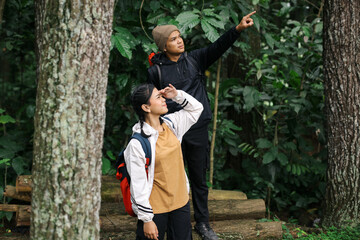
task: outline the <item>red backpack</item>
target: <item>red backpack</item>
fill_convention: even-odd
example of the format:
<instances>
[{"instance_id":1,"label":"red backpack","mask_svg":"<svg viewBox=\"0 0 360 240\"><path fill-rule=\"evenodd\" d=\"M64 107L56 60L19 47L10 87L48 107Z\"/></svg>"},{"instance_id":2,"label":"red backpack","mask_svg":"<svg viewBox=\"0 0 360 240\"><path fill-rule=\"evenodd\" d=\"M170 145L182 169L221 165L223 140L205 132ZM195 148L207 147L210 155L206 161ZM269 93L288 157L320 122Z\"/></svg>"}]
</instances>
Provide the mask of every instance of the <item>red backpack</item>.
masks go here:
<instances>
[{"instance_id":1,"label":"red backpack","mask_svg":"<svg viewBox=\"0 0 360 240\"><path fill-rule=\"evenodd\" d=\"M116 174L116 178L121 181L120 182L120 186L123 198L123 202L125 207L126 212L130 215L135 217L136 215L133 211L132 207L131 198L130 187L131 181L130 176L127 170L125 161L124 156L124 151L125 150L121 151L117 158L116 165L117 172ZM146 161L145 168L147 176L148 174L148 167L150 166L151 162L151 148L149 140L141 135L140 133L134 133L131 137L129 141L134 138L135 139L136 139L140 142L143 149L145 153Z\"/></svg>"}]
</instances>

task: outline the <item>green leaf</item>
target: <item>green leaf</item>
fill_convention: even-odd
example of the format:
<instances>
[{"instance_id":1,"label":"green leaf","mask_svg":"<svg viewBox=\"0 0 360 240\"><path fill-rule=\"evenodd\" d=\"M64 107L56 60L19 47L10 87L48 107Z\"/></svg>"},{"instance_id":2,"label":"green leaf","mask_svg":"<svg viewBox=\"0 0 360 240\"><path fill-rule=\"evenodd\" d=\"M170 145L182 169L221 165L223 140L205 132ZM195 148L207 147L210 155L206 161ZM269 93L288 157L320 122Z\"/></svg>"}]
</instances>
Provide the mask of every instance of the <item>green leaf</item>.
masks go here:
<instances>
[{"instance_id":1,"label":"green leaf","mask_svg":"<svg viewBox=\"0 0 360 240\"><path fill-rule=\"evenodd\" d=\"M215 12L214 14L214 10L212 9L211 9L207 8L209 9L203 9L202 11L203 15L208 16L218 17L218 16Z\"/></svg>"},{"instance_id":2,"label":"green leaf","mask_svg":"<svg viewBox=\"0 0 360 240\"><path fill-rule=\"evenodd\" d=\"M299 165L297 165L297 175L300 176L301 174L301 166Z\"/></svg>"},{"instance_id":3,"label":"green leaf","mask_svg":"<svg viewBox=\"0 0 360 240\"><path fill-rule=\"evenodd\" d=\"M302 29L304 33L304 35L310 37L311 35L309 27L305 26L303 26Z\"/></svg>"},{"instance_id":4,"label":"green leaf","mask_svg":"<svg viewBox=\"0 0 360 240\"><path fill-rule=\"evenodd\" d=\"M281 165L284 166L288 163L288 159L286 155L283 153L278 153L277 158Z\"/></svg>"},{"instance_id":5,"label":"green leaf","mask_svg":"<svg viewBox=\"0 0 360 240\"><path fill-rule=\"evenodd\" d=\"M13 46L11 42L6 42L5 45L6 49L10 51L13 49Z\"/></svg>"},{"instance_id":6,"label":"green leaf","mask_svg":"<svg viewBox=\"0 0 360 240\"><path fill-rule=\"evenodd\" d=\"M6 219L10 222L13 216L13 212L5 212Z\"/></svg>"},{"instance_id":7,"label":"green leaf","mask_svg":"<svg viewBox=\"0 0 360 240\"><path fill-rule=\"evenodd\" d=\"M315 33L321 33L323 29L323 22L321 22L315 25Z\"/></svg>"},{"instance_id":8,"label":"green leaf","mask_svg":"<svg viewBox=\"0 0 360 240\"><path fill-rule=\"evenodd\" d=\"M7 115L1 115L0 118L0 123L3 124L10 123L14 123L16 122L15 119L14 120L11 116Z\"/></svg>"},{"instance_id":9,"label":"green leaf","mask_svg":"<svg viewBox=\"0 0 360 240\"><path fill-rule=\"evenodd\" d=\"M5 110L0 108L0 114L4 113L5 111Z\"/></svg>"},{"instance_id":10,"label":"green leaf","mask_svg":"<svg viewBox=\"0 0 360 240\"><path fill-rule=\"evenodd\" d=\"M262 71L263 70L259 69L258 68L256 76L259 81L262 76Z\"/></svg>"},{"instance_id":11,"label":"green leaf","mask_svg":"<svg viewBox=\"0 0 360 240\"><path fill-rule=\"evenodd\" d=\"M160 2L156 1L150 1L150 5L149 3L151 9L154 11L158 10L160 7Z\"/></svg>"},{"instance_id":12,"label":"green leaf","mask_svg":"<svg viewBox=\"0 0 360 240\"><path fill-rule=\"evenodd\" d=\"M258 102L260 98L260 94L258 90L253 87L247 86L246 86L243 91L244 101L245 99L244 109L245 109L249 112L251 109L255 107Z\"/></svg>"},{"instance_id":13,"label":"green leaf","mask_svg":"<svg viewBox=\"0 0 360 240\"><path fill-rule=\"evenodd\" d=\"M176 17L176 21L178 21L180 26L180 31L183 32L188 28L192 28L199 24L200 21L199 16L200 15L196 14L192 11L187 11L180 14Z\"/></svg>"},{"instance_id":14,"label":"green leaf","mask_svg":"<svg viewBox=\"0 0 360 240\"><path fill-rule=\"evenodd\" d=\"M114 29L116 33L114 34L116 35L120 38L126 40L129 45L132 50L136 45L140 43L138 39L133 36L131 32L127 29L122 27L115 27Z\"/></svg>"},{"instance_id":15,"label":"green leaf","mask_svg":"<svg viewBox=\"0 0 360 240\"><path fill-rule=\"evenodd\" d=\"M5 136L1 138L0 139L0 146L1 146L5 149L14 153L24 150L24 146L22 145L20 141L18 143L9 139L9 138Z\"/></svg>"},{"instance_id":16,"label":"green leaf","mask_svg":"<svg viewBox=\"0 0 360 240\"><path fill-rule=\"evenodd\" d=\"M301 23L297 21L294 20L290 20L286 23L289 25L294 25L298 27L301 26Z\"/></svg>"},{"instance_id":17,"label":"green leaf","mask_svg":"<svg viewBox=\"0 0 360 240\"><path fill-rule=\"evenodd\" d=\"M113 155L112 151L108 151L106 152L108 157L112 160L115 160L117 158Z\"/></svg>"},{"instance_id":18,"label":"green leaf","mask_svg":"<svg viewBox=\"0 0 360 240\"><path fill-rule=\"evenodd\" d=\"M292 150L296 150L296 145L292 142L287 142L283 144L283 146L285 149Z\"/></svg>"},{"instance_id":19,"label":"green leaf","mask_svg":"<svg viewBox=\"0 0 360 240\"><path fill-rule=\"evenodd\" d=\"M275 160L275 158L272 152L268 151L270 152L265 153L263 157L263 164L267 164L270 163Z\"/></svg>"},{"instance_id":20,"label":"green leaf","mask_svg":"<svg viewBox=\"0 0 360 240\"><path fill-rule=\"evenodd\" d=\"M166 13L162 11L160 13L158 12L154 13L150 13L147 17L146 21L149 23L153 24L157 24L158 20L161 18L165 17L166 15Z\"/></svg>"},{"instance_id":21,"label":"green leaf","mask_svg":"<svg viewBox=\"0 0 360 240\"><path fill-rule=\"evenodd\" d=\"M266 33L265 35L265 39L270 48L273 49L276 42L272 37L271 35Z\"/></svg>"},{"instance_id":22,"label":"green leaf","mask_svg":"<svg viewBox=\"0 0 360 240\"><path fill-rule=\"evenodd\" d=\"M12 165L13 169L14 169L18 176L21 175L25 172L25 168L27 165L27 164L22 157L18 157L14 159L13 158Z\"/></svg>"},{"instance_id":23,"label":"green leaf","mask_svg":"<svg viewBox=\"0 0 360 240\"><path fill-rule=\"evenodd\" d=\"M251 15L253 16L251 17L253 20L255 28L259 31L260 31L260 22L259 18L255 15Z\"/></svg>"},{"instance_id":24,"label":"green leaf","mask_svg":"<svg viewBox=\"0 0 360 240\"><path fill-rule=\"evenodd\" d=\"M122 56L123 56L129 59L129 61L132 57L132 52L129 45L125 39L121 38L121 35L116 34L116 35L111 36L111 41L114 46L115 44L115 46Z\"/></svg>"},{"instance_id":25,"label":"green leaf","mask_svg":"<svg viewBox=\"0 0 360 240\"><path fill-rule=\"evenodd\" d=\"M205 36L212 42L215 42L220 36L219 34L213 26L205 19L201 19L201 26L204 32L205 32Z\"/></svg>"},{"instance_id":26,"label":"green leaf","mask_svg":"<svg viewBox=\"0 0 360 240\"><path fill-rule=\"evenodd\" d=\"M5 158L7 159L4 159L0 160L0 166L1 164L10 165L9 162L11 159Z\"/></svg>"},{"instance_id":27,"label":"green leaf","mask_svg":"<svg viewBox=\"0 0 360 240\"><path fill-rule=\"evenodd\" d=\"M15 153L13 153L15 152L7 149L0 149L0 159L3 158L11 158L9 159L13 158Z\"/></svg>"},{"instance_id":28,"label":"green leaf","mask_svg":"<svg viewBox=\"0 0 360 240\"><path fill-rule=\"evenodd\" d=\"M234 140L229 138L226 138L224 139L225 141L228 145L236 147L237 144L236 143Z\"/></svg>"},{"instance_id":29,"label":"green leaf","mask_svg":"<svg viewBox=\"0 0 360 240\"><path fill-rule=\"evenodd\" d=\"M237 23L235 24L239 23L238 15L237 12L236 12L232 9L230 9L230 11L231 19L235 22L233 23Z\"/></svg>"},{"instance_id":30,"label":"green leaf","mask_svg":"<svg viewBox=\"0 0 360 240\"><path fill-rule=\"evenodd\" d=\"M290 33L290 36L296 36L298 31L300 30L300 26L296 26L298 27L293 28Z\"/></svg>"},{"instance_id":31,"label":"green leaf","mask_svg":"<svg viewBox=\"0 0 360 240\"><path fill-rule=\"evenodd\" d=\"M262 138L260 138L256 140L257 146L259 148L263 149L267 148L271 148L273 145L268 139Z\"/></svg>"},{"instance_id":32,"label":"green leaf","mask_svg":"<svg viewBox=\"0 0 360 240\"><path fill-rule=\"evenodd\" d=\"M109 159L103 157L102 160L102 174L104 175L108 173L111 168L111 163Z\"/></svg>"},{"instance_id":33,"label":"green leaf","mask_svg":"<svg viewBox=\"0 0 360 240\"><path fill-rule=\"evenodd\" d=\"M203 17L203 19L207 21L209 23L216 28L224 29L224 23L218 19L207 17Z\"/></svg>"}]
</instances>

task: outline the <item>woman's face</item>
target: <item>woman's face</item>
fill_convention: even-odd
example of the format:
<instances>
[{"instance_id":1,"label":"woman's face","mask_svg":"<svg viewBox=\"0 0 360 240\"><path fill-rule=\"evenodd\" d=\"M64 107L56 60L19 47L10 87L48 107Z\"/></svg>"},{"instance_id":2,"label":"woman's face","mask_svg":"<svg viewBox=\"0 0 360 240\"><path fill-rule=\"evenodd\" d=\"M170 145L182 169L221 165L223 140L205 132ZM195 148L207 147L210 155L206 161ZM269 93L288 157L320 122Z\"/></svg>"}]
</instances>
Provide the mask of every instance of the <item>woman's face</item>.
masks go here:
<instances>
[{"instance_id":1,"label":"woman's face","mask_svg":"<svg viewBox=\"0 0 360 240\"><path fill-rule=\"evenodd\" d=\"M167 105L165 99L159 91L155 88L154 88L151 96L149 100L149 102L148 106L150 110L150 114L158 115L162 115L167 113L168 111Z\"/></svg>"}]
</instances>

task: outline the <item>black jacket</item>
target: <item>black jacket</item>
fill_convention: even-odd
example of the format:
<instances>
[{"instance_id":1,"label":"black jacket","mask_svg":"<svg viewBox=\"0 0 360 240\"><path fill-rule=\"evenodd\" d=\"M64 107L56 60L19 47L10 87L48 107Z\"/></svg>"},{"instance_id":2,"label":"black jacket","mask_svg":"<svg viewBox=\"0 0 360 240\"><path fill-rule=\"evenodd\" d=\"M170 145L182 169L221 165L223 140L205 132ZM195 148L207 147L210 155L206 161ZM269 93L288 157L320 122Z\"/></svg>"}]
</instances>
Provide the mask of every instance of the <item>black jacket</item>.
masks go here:
<instances>
[{"instance_id":1,"label":"black jacket","mask_svg":"<svg viewBox=\"0 0 360 240\"><path fill-rule=\"evenodd\" d=\"M183 90L194 97L203 104L204 110L197 123L192 128L202 127L210 122L212 116L211 109L205 86L205 78L204 73L206 69L218 59L219 59L224 52L232 46L239 36L239 35L234 26L213 43L206 47L189 52L187 55L183 53L177 62L174 62L168 59L166 55L163 53L156 54L151 61L160 66L161 74L161 86L159 86L159 75L155 66L149 67L148 72L147 81L154 84L159 90L167 86L171 83L177 89ZM167 100L168 109L170 113L180 110L181 106L170 100Z\"/></svg>"}]
</instances>

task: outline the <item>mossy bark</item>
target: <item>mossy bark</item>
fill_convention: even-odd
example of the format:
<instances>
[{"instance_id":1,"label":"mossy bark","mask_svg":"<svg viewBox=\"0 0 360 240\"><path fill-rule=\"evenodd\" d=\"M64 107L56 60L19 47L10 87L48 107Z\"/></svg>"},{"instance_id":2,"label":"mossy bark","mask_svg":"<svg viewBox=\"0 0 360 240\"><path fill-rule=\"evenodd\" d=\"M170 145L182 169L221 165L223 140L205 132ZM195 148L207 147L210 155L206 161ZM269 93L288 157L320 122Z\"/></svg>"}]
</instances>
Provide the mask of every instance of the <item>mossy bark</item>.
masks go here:
<instances>
[{"instance_id":1,"label":"mossy bark","mask_svg":"<svg viewBox=\"0 0 360 240\"><path fill-rule=\"evenodd\" d=\"M33 165L32 173L33 181L31 227L31 238L36 240L47 239L99 239L100 226L99 222L101 175L101 153L105 120L105 106L110 47L114 1L90 1L86 0L76 1L57 0L57 1L40 0L35 2L36 6L36 28L38 65L37 66L37 92L35 121Z\"/></svg>"},{"instance_id":2,"label":"mossy bark","mask_svg":"<svg viewBox=\"0 0 360 240\"><path fill-rule=\"evenodd\" d=\"M325 88L328 140L328 158L327 183L325 215L323 221L324 226L348 226L360 224L360 129L359 125L360 119L360 100L359 96L360 88L360 1L356 0L327 0L324 6L324 53L323 55L324 63Z\"/></svg>"}]
</instances>

